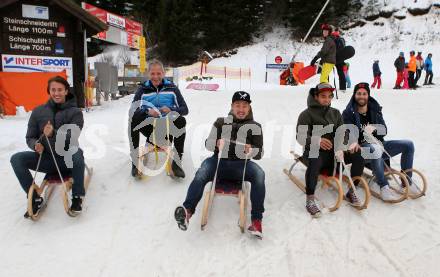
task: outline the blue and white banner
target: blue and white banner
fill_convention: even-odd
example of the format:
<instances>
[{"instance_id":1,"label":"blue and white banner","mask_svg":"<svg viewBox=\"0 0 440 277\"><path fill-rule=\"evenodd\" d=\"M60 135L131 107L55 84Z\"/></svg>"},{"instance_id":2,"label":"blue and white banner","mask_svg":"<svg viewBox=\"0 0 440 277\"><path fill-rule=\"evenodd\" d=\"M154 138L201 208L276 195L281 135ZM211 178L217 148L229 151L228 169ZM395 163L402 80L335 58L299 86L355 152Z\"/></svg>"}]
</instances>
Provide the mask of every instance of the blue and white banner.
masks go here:
<instances>
[{"instance_id":1,"label":"blue and white banner","mask_svg":"<svg viewBox=\"0 0 440 277\"><path fill-rule=\"evenodd\" d=\"M69 84L73 87L72 62L72 58L68 57L56 57L38 56L18 55L14 55L2 54L2 71L7 72L58 72L66 70L67 75Z\"/></svg>"}]
</instances>

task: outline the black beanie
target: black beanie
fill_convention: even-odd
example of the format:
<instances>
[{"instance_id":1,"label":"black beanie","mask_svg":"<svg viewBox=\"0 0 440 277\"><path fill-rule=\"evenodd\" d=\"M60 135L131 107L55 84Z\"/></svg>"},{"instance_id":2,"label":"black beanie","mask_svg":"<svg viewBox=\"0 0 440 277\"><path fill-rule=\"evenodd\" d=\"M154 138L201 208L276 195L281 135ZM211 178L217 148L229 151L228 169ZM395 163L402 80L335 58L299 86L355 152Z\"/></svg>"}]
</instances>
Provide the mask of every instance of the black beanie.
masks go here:
<instances>
[{"instance_id":1,"label":"black beanie","mask_svg":"<svg viewBox=\"0 0 440 277\"><path fill-rule=\"evenodd\" d=\"M364 82L356 84L354 88L353 93L356 94L356 93L358 90L358 89L362 88L366 89L369 96L370 96L370 88L368 83Z\"/></svg>"}]
</instances>

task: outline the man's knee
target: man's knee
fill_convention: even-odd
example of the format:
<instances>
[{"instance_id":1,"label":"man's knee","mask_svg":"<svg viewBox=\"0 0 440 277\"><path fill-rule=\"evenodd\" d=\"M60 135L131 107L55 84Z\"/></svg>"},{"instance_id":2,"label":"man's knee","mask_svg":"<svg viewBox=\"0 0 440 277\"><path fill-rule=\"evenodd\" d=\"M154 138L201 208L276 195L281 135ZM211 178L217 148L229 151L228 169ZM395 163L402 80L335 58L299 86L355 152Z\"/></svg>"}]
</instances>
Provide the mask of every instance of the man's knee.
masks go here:
<instances>
[{"instance_id":1,"label":"man's knee","mask_svg":"<svg viewBox=\"0 0 440 277\"><path fill-rule=\"evenodd\" d=\"M405 140L405 144L406 150L408 153L414 153L415 151L415 147L413 142L409 140Z\"/></svg>"},{"instance_id":2,"label":"man's knee","mask_svg":"<svg viewBox=\"0 0 440 277\"><path fill-rule=\"evenodd\" d=\"M10 162L13 167L18 166L24 164L25 160L25 156L23 152L20 152L13 154L10 159Z\"/></svg>"},{"instance_id":3,"label":"man's knee","mask_svg":"<svg viewBox=\"0 0 440 277\"><path fill-rule=\"evenodd\" d=\"M180 129L185 127L186 125L186 121L185 117L181 116L179 116L179 118L178 116L174 122L174 125L178 128Z\"/></svg>"},{"instance_id":4,"label":"man's knee","mask_svg":"<svg viewBox=\"0 0 440 277\"><path fill-rule=\"evenodd\" d=\"M263 169L256 163L251 161L249 161L247 167L247 171L250 177L251 181L264 183L265 177L265 173Z\"/></svg>"}]
</instances>

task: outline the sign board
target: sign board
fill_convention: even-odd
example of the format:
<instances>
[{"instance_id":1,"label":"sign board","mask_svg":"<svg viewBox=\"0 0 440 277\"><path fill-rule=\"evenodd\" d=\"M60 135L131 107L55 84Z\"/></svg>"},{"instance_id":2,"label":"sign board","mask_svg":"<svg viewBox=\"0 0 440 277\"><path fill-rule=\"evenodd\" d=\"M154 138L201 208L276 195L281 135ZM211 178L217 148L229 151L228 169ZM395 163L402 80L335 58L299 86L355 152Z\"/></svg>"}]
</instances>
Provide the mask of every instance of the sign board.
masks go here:
<instances>
[{"instance_id":1,"label":"sign board","mask_svg":"<svg viewBox=\"0 0 440 277\"><path fill-rule=\"evenodd\" d=\"M45 6L39 6L22 4L22 17L27 18L43 19L48 20L49 18L49 8Z\"/></svg>"},{"instance_id":2,"label":"sign board","mask_svg":"<svg viewBox=\"0 0 440 277\"><path fill-rule=\"evenodd\" d=\"M267 55L266 58L266 69L274 69L283 70L287 68L288 68L290 62L291 56L290 56L283 54L274 54L270 55Z\"/></svg>"},{"instance_id":3,"label":"sign board","mask_svg":"<svg viewBox=\"0 0 440 277\"><path fill-rule=\"evenodd\" d=\"M109 27L107 31L98 34L94 37L102 40L121 45L129 46L131 48L140 49L140 38L143 33L143 27L141 23L137 22L109 12L82 1L82 8L102 21L106 23Z\"/></svg>"},{"instance_id":4,"label":"sign board","mask_svg":"<svg viewBox=\"0 0 440 277\"><path fill-rule=\"evenodd\" d=\"M67 75L69 84L73 85L72 64L72 58L68 57L61 57L39 56L17 55L1 54L2 62L2 71L7 72L58 72L66 70Z\"/></svg>"}]
</instances>

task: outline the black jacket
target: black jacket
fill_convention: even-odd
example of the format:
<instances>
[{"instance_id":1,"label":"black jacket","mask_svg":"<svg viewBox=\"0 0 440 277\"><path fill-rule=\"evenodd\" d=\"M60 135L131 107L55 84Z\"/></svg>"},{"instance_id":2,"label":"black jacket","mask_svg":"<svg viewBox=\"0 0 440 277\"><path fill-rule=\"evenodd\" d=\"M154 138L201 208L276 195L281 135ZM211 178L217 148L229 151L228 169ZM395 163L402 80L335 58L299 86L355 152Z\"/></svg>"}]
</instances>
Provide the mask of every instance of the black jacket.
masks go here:
<instances>
[{"instance_id":1,"label":"black jacket","mask_svg":"<svg viewBox=\"0 0 440 277\"><path fill-rule=\"evenodd\" d=\"M405 61L403 57L399 57L395 59L394 65L395 67L398 72L403 72L405 67Z\"/></svg>"},{"instance_id":2,"label":"black jacket","mask_svg":"<svg viewBox=\"0 0 440 277\"><path fill-rule=\"evenodd\" d=\"M223 153L221 157L233 160L237 160L244 159L245 157L243 144L250 144L255 151L251 154L252 159L259 160L263 155L263 137L261 125L253 119L252 108L247 117L242 120L238 119L230 112L227 118L220 117L215 121L205 144L207 149L214 152L216 155L220 152L216 146L217 140L221 138L226 139L225 148L228 149L227 154ZM241 157L236 155L238 153L243 153ZM238 145L234 142L240 143Z\"/></svg>"},{"instance_id":3,"label":"black jacket","mask_svg":"<svg viewBox=\"0 0 440 277\"><path fill-rule=\"evenodd\" d=\"M26 135L26 141L28 146L33 150L35 149L35 145L40 138L41 137L40 143L43 144L45 152L50 153L46 139L42 136L44 128L48 121L50 121L54 128L54 133L49 139L53 151L56 152L55 147L56 139L59 128L66 124L76 124L81 130L83 127L84 121L81 109L77 107L76 99L70 92L66 97L66 102L62 104L57 104L51 99L48 100L46 104L41 105L35 108L32 112L28 123L28 127ZM71 141L71 134L69 131L64 142L64 149L67 151L70 145L78 146L78 140Z\"/></svg>"},{"instance_id":4,"label":"black jacket","mask_svg":"<svg viewBox=\"0 0 440 277\"><path fill-rule=\"evenodd\" d=\"M385 135L378 135L377 130L373 132L374 137L382 142L384 141L384 138L387 132L387 127L384 120L382 113L382 108L379 104L374 98L370 96L368 102L368 113L370 117L371 124L382 124L385 128ZM353 95L345 110L343 112L343 116L344 124L352 124L357 126L361 135L362 130L363 132L360 120L360 116L357 110L357 105ZM358 143L361 143L360 139Z\"/></svg>"}]
</instances>

